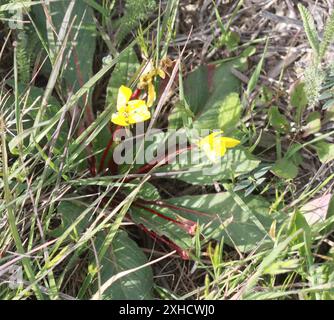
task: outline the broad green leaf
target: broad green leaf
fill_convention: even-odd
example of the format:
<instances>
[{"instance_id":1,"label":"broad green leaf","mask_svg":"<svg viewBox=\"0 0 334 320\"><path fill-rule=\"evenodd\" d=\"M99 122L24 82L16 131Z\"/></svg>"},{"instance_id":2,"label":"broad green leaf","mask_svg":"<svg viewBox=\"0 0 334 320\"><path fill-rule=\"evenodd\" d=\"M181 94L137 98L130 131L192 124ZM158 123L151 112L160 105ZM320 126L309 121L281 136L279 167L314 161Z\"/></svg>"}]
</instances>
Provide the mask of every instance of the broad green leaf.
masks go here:
<instances>
[{"instance_id":1,"label":"broad green leaf","mask_svg":"<svg viewBox=\"0 0 334 320\"><path fill-rule=\"evenodd\" d=\"M172 221L168 221L168 219L180 220L180 214L171 210L167 208L162 208L158 206L149 204L145 204L144 207L155 210L160 214L164 215L167 219L165 219L147 210L141 206L137 206L134 204L131 208L130 212L132 220L137 224L144 226L147 230L152 231L160 237L166 238L170 242L174 244L183 250L188 251L192 248L192 236L187 233L186 230L182 229L179 225Z\"/></svg>"},{"instance_id":2,"label":"broad green leaf","mask_svg":"<svg viewBox=\"0 0 334 320\"><path fill-rule=\"evenodd\" d=\"M328 162L334 160L334 144L323 141L322 141L315 144L314 145L315 148L320 161L323 163Z\"/></svg>"},{"instance_id":3,"label":"broad green leaf","mask_svg":"<svg viewBox=\"0 0 334 320\"><path fill-rule=\"evenodd\" d=\"M176 211L184 217L193 221L197 221L201 224L202 234L205 240L215 239L220 241L222 236L224 236L224 241L232 247L236 246L241 251L246 252L260 245L267 245L273 243L267 234L274 219L276 215L269 215L269 203L263 198L259 196L249 196L245 198L238 194L243 203L238 203L231 193L227 192L223 193L189 196L167 199L166 202L180 208ZM192 209L182 211L181 208Z\"/></svg>"},{"instance_id":4,"label":"broad green leaf","mask_svg":"<svg viewBox=\"0 0 334 320\"><path fill-rule=\"evenodd\" d=\"M240 113L240 104L237 104L236 99L233 95L228 99L232 99L228 105L227 97L233 93L236 95L240 92L240 80L233 75L231 68L243 70L247 67L247 57L240 56L226 61L218 62L214 65L201 66L196 69L187 76L184 82L185 97L187 102L197 121L193 124L195 128L215 129L219 129L218 114L222 122L222 126L227 128L232 127L239 121ZM221 107L223 112L228 108L227 118L232 118L232 122L222 120L224 114L220 112ZM208 118L216 116L216 123L209 121L208 125L215 127L206 127ZM231 108L233 102L235 109Z\"/></svg>"},{"instance_id":5,"label":"broad green leaf","mask_svg":"<svg viewBox=\"0 0 334 320\"><path fill-rule=\"evenodd\" d=\"M202 65L189 74L184 81L184 92L185 98L194 117L183 112L177 108L169 120L174 128L176 123L178 129L185 117L192 117L194 121L193 127L197 129L221 129L226 130L235 127L238 123L240 119L241 109L241 104L239 99L240 85L240 80L231 73L231 68L243 70L247 67L247 55L235 58L219 62L209 65Z\"/></svg>"},{"instance_id":6,"label":"broad green leaf","mask_svg":"<svg viewBox=\"0 0 334 320\"><path fill-rule=\"evenodd\" d=\"M294 164L292 160L287 158L283 158L281 159L276 161L274 165L271 170L277 176L284 179L294 179L298 174L298 166Z\"/></svg>"},{"instance_id":7,"label":"broad green leaf","mask_svg":"<svg viewBox=\"0 0 334 320\"><path fill-rule=\"evenodd\" d=\"M260 162L243 147L237 147L239 148L229 149L219 163L215 164L210 161L205 155L204 153L192 151L189 151L185 153L175 162L162 167L157 170L159 172L168 172L169 175L174 172L173 178L179 179L189 183L198 184L211 184L215 181L219 181L229 179L234 179L240 175L245 174L255 169L260 163Z\"/></svg>"},{"instance_id":8,"label":"broad green leaf","mask_svg":"<svg viewBox=\"0 0 334 320\"><path fill-rule=\"evenodd\" d=\"M92 8L83 1L76 1L70 18L71 22L75 15L76 18L71 31L70 39L67 44L66 60L61 75L64 82L69 90L76 91L91 78L92 72L93 60L95 51L96 33L96 25L93 18L94 16L94 12ZM63 22L64 16L69 4L69 1L57 1L53 2L50 2L50 7L52 24L57 32L59 32ZM46 38L46 32L47 33L45 21L46 17L43 8L40 6L33 6L33 14L37 26L40 30L41 34ZM49 65L49 70L43 69L45 73L49 73L50 67ZM49 43L50 49L54 44Z\"/></svg>"},{"instance_id":9,"label":"broad green leaf","mask_svg":"<svg viewBox=\"0 0 334 320\"><path fill-rule=\"evenodd\" d=\"M296 238L294 242L294 244L303 244L303 246L299 248L300 254L303 257L307 257L312 260L308 261L309 262L314 259L311 256L311 248L312 240L311 229L304 215L298 210L292 215L290 222L289 229L289 234L295 234L298 230L302 230L302 234L301 232Z\"/></svg>"},{"instance_id":10,"label":"broad green leaf","mask_svg":"<svg viewBox=\"0 0 334 320\"><path fill-rule=\"evenodd\" d=\"M72 224L76 223L77 219L86 209L79 205L69 201L61 201L57 208L57 217L60 221L60 224L56 228L52 228L49 230L49 234L54 237L58 237L62 235ZM72 231L71 236L74 240L78 240L79 235L88 227L89 223L89 217L86 215L76 224Z\"/></svg>"},{"instance_id":11,"label":"broad green leaf","mask_svg":"<svg viewBox=\"0 0 334 320\"><path fill-rule=\"evenodd\" d=\"M100 271L101 283L102 285L113 276L117 274L143 265L148 262L146 256L135 242L129 238L126 232L119 230L110 247L100 262L101 269ZM101 298L104 300L136 300L153 299L152 293L153 279L152 271L150 266L134 271L116 281L104 292ZM104 240L104 235L100 232L95 241L95 247L98 252ZM98 290L97 280L94 285L95 290ZM93 256L93 261L95 266L95 261Z\"/></svg>"},{"instance_id":12,"label":"broad green leaf","mask_svg":"<svg viewBox=\"0 0 334 320\"><path fill-rule=\"evenodd\" d=\"M116 235L106 253L99 262L101 280L102 284L114 275L120 272L135 268L148 262L145 255L134 241L129 238L126 232L119 230ZM146 267L135 272L129 274L117 281L104 292L103 299L122 299L126 300L141 299L151 299L152 279L152 272L150 267ZM70 236L76 241L79 239L80 234L84 232L90 223L90 217L87 215L80 219L80 215L87 209L78 204L67 201L62 201L58 206L57 211L57 215L61 222L57 228L49 230L49 234L54 237L61 236L71 225L76 224ZM105 234L101 232L97 234L94 243L95 249L98 253L105 239ZM96 265L95 257L91 251L91 264ZM95 270L91 270L88 265L88 272L92 272L96 276ZM96 282L91 285L96 291L97 286Z\"/></svg>"},{"instance_id":13,"label":"broad green leaf","mask_svg":"<svg viewBox=\"0 0 334 320\"><path fill-rule=\"evenodd\" d=\"M228 94L221 100L216 101L208 110L202 113L194 123L194 128L199 129L220 129L224 131L235 127L238 123L240 119L242 106L238 93L233 92Z\"/></svg>"},{"instance_id":14,"label":"broad green leaf","mask_svg":"<svg viewBox=\"0 0 334 320\"><path fill-rule=\"evenodd\" d=\"M300 123L303 113L308 103L308 100L307 95L305 91L305 83L303 82L297 82L293 87L291 92L290 95L290 104L296 109L295 114L295 120L299 123Z\"/></svg>"},{"instance_id":15,"label":"broad green leaf","mask_svg":"<svg viewBox=\"0 0 334 320\"><path fill-rule=\"evenodd\" d=\"M214 67L212 65L210 66L201 65L187 76L184 82L184 87L186 99L193 113L196 114L202 110L206 103L208 99L210 94L209 85L209 70L211 73Z\"/></svg>"}]
</instances>

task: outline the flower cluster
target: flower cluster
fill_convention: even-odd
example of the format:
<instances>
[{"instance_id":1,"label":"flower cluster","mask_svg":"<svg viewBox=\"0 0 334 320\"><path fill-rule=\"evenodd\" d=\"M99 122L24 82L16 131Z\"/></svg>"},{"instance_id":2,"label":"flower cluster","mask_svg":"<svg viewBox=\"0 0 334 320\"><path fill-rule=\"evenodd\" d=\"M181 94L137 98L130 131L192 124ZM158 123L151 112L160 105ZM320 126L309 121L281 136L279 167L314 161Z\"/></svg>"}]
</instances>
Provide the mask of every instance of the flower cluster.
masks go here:
<instances>
[{"instance_id":1,"label":"flower cluster","mask_svg":"<svg viewBox=\"0 0 334 320\"><path fill-rule=\"evenodd\" d=\"M158 67L155 67L149 62L140 77L138 85L138 89L147 91L147 97L146 101L137 99L135 100L131 100L132 93L131 89L123 85L119 88L117 100L117 112L112 115L111 121L120 126L128 126L132 124L143 122L150 119L151 115L148 109L151 107L156 99L156 94L154 86L154 78L157 76L164 79L166 75L165 69L172 66L172 61L168 58L162 59Z\"/></svg>"},{"instance_id":2,"label":"flower cluster","mask_svg":"<svg viewBox=\"0 0 334 320\"><path fill-rule=\"evenodd\" d=\"M159 67L154 67L152 63L148 63L141 76L137 88L140 90L144 90L147 92L146 97L146 101L141 99L136 99L130 100L133 94L131 89L123 85L119 88L117 100L117 112L112 115L111 121L117 125L126 127L132 124L143 122L151 118L151 114L149 109L153 104L156 99L156 94L154 84L154 78L158 76L163 79L165 78L166 74L165 70L172 66L172 62L168 57L160 61ZM203 150L208 158L213 162L217 162L220 158L224 156L228 148L232 148L238 145L240 141L236 139L222 136L223 131L217 131L219 132L214 132L201 139L197 142L197 146Z\"/></svg>"}]
</instances>

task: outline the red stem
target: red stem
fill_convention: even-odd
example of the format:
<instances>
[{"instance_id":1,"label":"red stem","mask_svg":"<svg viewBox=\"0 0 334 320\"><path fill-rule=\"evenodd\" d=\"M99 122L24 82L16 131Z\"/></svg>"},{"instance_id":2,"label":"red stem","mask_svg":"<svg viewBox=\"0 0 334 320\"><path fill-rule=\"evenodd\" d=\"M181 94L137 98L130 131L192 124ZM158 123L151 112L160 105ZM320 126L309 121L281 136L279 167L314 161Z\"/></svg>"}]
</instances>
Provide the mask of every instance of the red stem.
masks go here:
<instances>
[{"instance_id":1,"label":"red stem","mask_svg":"<svg viewBox=\"0 0 334 320\"><path fill-rule=\"evenodd\" d=\"M144 226L142 224L138 224L139 229L140 228L155 240L161 241L162 242L166 244L170 247L174 249L175 249L182 259L187 260L189 260L189 253L181 248L177 245L171 241L162 236L160 236L156 233L148 229Z\"/></svg>"},{"instance_id":2,"label":"red stem","mask_svg":"<svg viewBox=\"0 0 334 320\"><path fill-rule=\"evenodd\" d=\"M138 99L139 95L141 94L141 90L139 89L135 89L135 90L131 96L130 99Z\"/></svg>"},{"instance_id":3,"label":"red stem","mask_svg":"<svg viewBox=\"0 0 334 320\"><path fill-rule=\"evenodd\" d=\"M151 208L146 207L136 202L132 204L143 209L155 215L159 216L159 217L168 221L170 221L176 224L181 228L187 232L189 234L193 236L195 233L197 225L198 224L190 220L184 219L182 220L184 221L179 221L164 215L157 211Z\"/></svg>"}]
</instances>

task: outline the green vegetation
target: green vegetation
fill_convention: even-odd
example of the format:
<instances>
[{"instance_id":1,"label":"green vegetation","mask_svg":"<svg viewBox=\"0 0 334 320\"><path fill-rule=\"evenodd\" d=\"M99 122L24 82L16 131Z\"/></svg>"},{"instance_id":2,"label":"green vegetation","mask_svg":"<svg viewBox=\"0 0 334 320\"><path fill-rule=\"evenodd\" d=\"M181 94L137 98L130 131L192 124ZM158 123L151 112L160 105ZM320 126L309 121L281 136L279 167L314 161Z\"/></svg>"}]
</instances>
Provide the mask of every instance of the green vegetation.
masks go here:
<instances>
[{"instance_id":1,"label":"green vegetation","mask_svg":"<svg viewBox=\"0 0 334 320\"><path fill-rule=\"evenodd\" d=\"M334 218L333 177L334 68L330 61L334 39L334 12L328 15L321 32L317 30L312 11L301 3L293 9L303 25L297 38L312 52L299 72L283 64L276 73L271 71L273 52L281 46L269 31L245 37L244 28L250 25L245 1L234 1L226 7L215 1L203 8L177 1L132 0L36 1L0 1L0 142L0 299L269 299L334 300Z\"/></svg>"}]
</instances>

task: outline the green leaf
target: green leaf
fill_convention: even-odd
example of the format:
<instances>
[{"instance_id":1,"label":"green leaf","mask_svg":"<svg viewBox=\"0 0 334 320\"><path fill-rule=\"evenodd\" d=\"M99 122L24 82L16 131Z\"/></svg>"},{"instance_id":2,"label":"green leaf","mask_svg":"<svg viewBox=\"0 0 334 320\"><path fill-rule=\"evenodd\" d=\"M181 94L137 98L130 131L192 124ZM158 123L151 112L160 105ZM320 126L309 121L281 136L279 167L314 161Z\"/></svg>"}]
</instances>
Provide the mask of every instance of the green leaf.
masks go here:
<instances>
[{"instance_id":1,"label":"green leaf","mask_svg":"<svg viewBox=\"0 0 334 320\"><path fill-rule=\"evenodd\" d=\"M322 141L315 144L314 145L315 148L320 161L323 163L325 163L334 160L334 144Z\"/></svg>"},{"instance_id":2,"label":"green leaf","mask_svg":"<svg viewBox=\"0 0 334 320\"><path fill-rule=\"evenodd\" d=\"M299 123L300 123L303 113L308 103L308 99L307 96L305 89L305 84L306 83L298 81L293 87L290 96L290 102L293 107L296 108L295 116L295 120Z\"/></svg>"},{"instance_id":3,"label":"green leaf","mask_svg":"<svg viewBox=\"0 0 334 320\"><path fill-rule=\"evenodd\" d=\"M255 89L257 83L260 76L260 75L263 65L268 46L269 40L269 38L267 38L267 39L264 50L262 56L253 73L251 77L247 86L247 90L246 92L248 96L249 96L251 92Z\"/></svg>"},{"instance_id":4,"label":"green leaf","mask_svg":"<svg viewBox=\"0 0 334 320\"><path fill-rule=\"evenodd\" d=\"M299 268L300 264L300 260L298 259L291 259L287 260L280 260L273 263L266 268L264 270L264 274L276 275L281 274L288 273L293 271Z\"/></svg>"},{"instance_id":5,"label":"green leaf","mask_svg":"<svg viewBox=\"0 0 334 320\"><path fill-rule=\"evenodd\" d=\"M298 166L294 164L292 160L287 158L283 158L281 159L276 161L274 165L271 170L277 176L284 179L294 179L298 174Z\"/></svg>"},{"instance_id":6,"label":"green leaf","mask_svg":"<svg viewBox=\"0 0 334 320\"><path fill-rule=\"evenodd\" d=\"M217 100L209 109L199 116L197 120L194 123L194 128L199 129L220 129L225 131L236 126L240 120L242 106L239 97L238 93L234 92L227 94L222 100Z\"/></svg>"},{"instance_id":7,"label":"green leaf","mask_svg":"<svg viewBox=\"0 0 334 320\"><path fill-rule=\"evenodd\" d=\"M159 201L155 204L146 204L145 206L166 216L181 221L180 217L200 224L201 234L206 241L213 239L220 240L223 236L226 243L233 247L236 246L240 251L245 252L249 251L259 246L266 246L272 244L272 240L268 237L267 233L274 219L281 221L278 215L269 215L269 205L262 197L256 196L250 196L243 198L238 195L237 198L229 192L223 193L194 196L187 196L175 198L171 198L164 201ZM190 236L173 222L161 218L141 208L133 206L131 212L131 216L134 222L144 225L148 229L160 235L165 237L183 249L188 250L193 249L193 242Z\"/></svg>"},{"instance_id":8,"label":"green leaf","mask_svg":"<svg viewBox=\"0 0 334 320\"><path fill-rule=\"evenodd\" d=\"M289 234L295 234L298 230L302 230L302 233L297 236L294 242L294 244L303 244L303 246L299 248L300 254L302 257L306 257L311 260L307 261L310 262L314 259L311 255L311 248L312 240L311 229L303 214L298 210L292 215L290 222L289 229Z\"/></svg>"},{"instance_id":9,"label":"green leaf","mask_svg":"<svg viewBox=\"0 0 334 320\"><path fill-rule=\"evenodd\" d=\"M156 187L154 187L151 183L147 182L145 182L141 187L138 193L137 192L137 197L148 200L156 200L160 198L160 195ZM127 193L131 192L136 188L139 183L139 179L136 179L132 181L132 186L127 185L129 184L124 184L122 190L123 191Z\"/></svg>"},{"instance_id":10,"label":"green leaf","mask_svg":"<svg viewBox=\"0 0 334 320\"><path fill-rule=\"evenodd\" d=\"M142 225L147 229L157 234L158 236L166 238L173 243L183 250L188 251L192 248L192 236L187 233L186 230L182 229L179 225L172 221L169 221L139 206L133 205L131 208L130 214L133 221L137 224ZM143 205L151 210L155 210L169 219L180 220L180 216L178 212L174 212L167 208L161 208L158 206L147 204Z\"/></svg>"},{"instance_id":11,"label":"green leaf","mask_svg":"<svg viewBox=\"0 0 334 320\"><path fill-rule=\"evenodd\" d=\"M323 38L320 45L320 51L319 53L320 59L324 57L327 51L328 47L332 42L334 38L334 12L332 12L330 16L326 21L325 27L324 30Z\"/></svg>"},{"instance_id":12,"label":"green leaf","mask_svg":"<svg viewBox=\"0 0 334 320\"><path fill-rule=\"evenodd\" d=\"M74 39L67 42L67 47L69 55L65 52L66 60L66 68L63 69L61 75L68 88L75 92L85 83L91 78L93 70L92 69L95 50L96 34L96 25L93 18L94 16L94 12L92 8L83 1L75 1L75 2L70 19L71 22L75 15L76 18L71 31L70 39ZM52 23L58 33L60 29L67 9L69 4L68 1L56 1L54 2L50 2L50 8ZM36 24L44 37L47 38L47 33L44 10L41 6L33 6L33 14L36 20ZM47 76L51 67L49 64L49 67L42 70ZM52 48L54 44L49 43L49 47Z\"/></svg>"},{"instance_id":13,"label":"green leaf","mask_svg":"<svg viewBox=\"0 0 334 320\"><path fill-rule=\"evenodd\" d=\"M210 92L209 89L209 71L212 72L213 66L201 65L187 76L184 82L185 97L189 106L194 114L200 112L205 105L209 97Z\"/></svg>"},{"instance_id":14,"label":"green leaf","mask_svg":"<svg viewBox=\"0 0 334 320\"><path fill-rule=\"evenodd\" d=\"M194 211L183 211L180 209L176 211L185 218L195 221L198 221L201 225L202 234L205 240L215 239L220 241L223 235L224 241L232 247L236 246L241 252L246 252L255 248L260 245L267 245L272 244L272 240L268 237L266 231L269 231L271 224L275 218L280 219L274 215L269 215L269 204L261 196L249 196L244 198L238 193L239 202L230 192L223 192L223 193L189 196L167 199L166 202L180 208L186 208Z\"/></svg>"},{"instance_id":15,"label":"green leaf","mask_svg":"<svg viewBox=\"0 0 334 320\"><path fill-rule=\"evenodd\" d=\"M286 117L282 114L280 112L277 106L274 106L270 108L268 113L269 115L269 121L272 127L274 127L277 131L281 133L285 133L289 132L290 128L290 124Z\"/></svg>"},{"instance_id":16,"label":"green leaf","mask_svg":"<svg viewBox=\"0 0 334 320\"><path fill-rule=\"evenodd\" d=\"M147 263L147 259L145 255L136 243L130 239L126 232L119 230L110 247L99 263L101 267L100 274L102 285L113 276L121 272L141 266ZM134 271L116 281L102 294L102 299L107 300L136 300L153 299L152 293L153 279L152 271L150 266ZM104 241L104 235L100 232L95 241L95 247L98 252ZM94 285L96 291L98 288L96 281ZM94 264L95 266L95 259L92 257Z\"/></svg>"},{"instance_id":17,"label":"green leaf","mask_svg":"<svg viewBox=\"0 0 334 320\"><path fill-rule=\"evenodd\" d=\"M193 117L193 127L197 129L218 129L227 130L236 126L240 120L241 110L242 108L239 97L240 87L240 80L231 73L232 68L243 70L247 67L247 55L252 53L252 51L247 54L234 58L208 65L202 65L189 74L184 81L184 96L192 114L188 114L177 105L172 117L170 117L171 125L178 128L184 123L184 118L189 117Z\"/></svg>"},{"instance_id":18,"label":"green leaf","mask_svg":"<svg viewBox=\"0 0 334 320\"><path fill-rule=\"evenodd\" d=\"M231 51L237 47L240 41L240 35L236 32L232 31L228 31L223 33L219 40L219 44L220 46L224 46L225 45L228 50Z\"/></svg>"},{"instance_id":19,"label":"green leaf","mask_svg":"<svg viewBox=\"0 0 334 320\"><path fill-rule=\"evenodd\" d=\"M119 230L116 235L107 251L99 262L101 280L102 284L114 275L120 272L135 268L147 263L147 259L145 255L134 241L129 238L126 232ZM152 271L150 267L146 267L135 272L129 274L121 278L112 285L104 292L103 299L123 299L127 300L140 299L152 299L151 292L153 283L152 276ZM71 237L74 241L78 240L80 235L85 231L89 224L90 217L87 215L80 217L86 208L76 203L68 201L63 201L58 206L57 211L57 215L61 222L57 228L49 230L49 234L54 237L59 237L74 224L76 224L72 231ZM95 250L99 252L103 245L106 235L100 231L94 241ZM95 257L91 252L91 264L88 268L88 272L95 276L97 270L90 270L92 266L96 265ZM97 282L91 284L91 289L97 290Z\"/></svg>"},{"instance_id":20,"label":"green leaf","mask_svg":"<svg viewBox=\"0 0 334 320\"><path fill-rule=\"evenodd\" d=\"M238 147L227 151L220 163L214 164L201 152L195 152L195 150L189 151L181 156L178 161L175 162L162 167L157 170L159 172L167 172L170 174L175 171L173 177L189 183L198 184L211 184L215 181L219 181L227 179L234 179L240 175L245 174L255 169L260 163L260 162L244 148ZM183 173L177 173L181 171Z\"/></svg>"},{"instance_id":21,"label":"green leaf","mask_svg":"<svg viewBox=\"0 0 334 320\"><path fill-rule=\"evenodd\" d=\"M229 94L240 92L240 80L233 75L231 68L243 70L247 69L247 57L239 56L241 57L234 58L227 61L223 61L214 65L202 65L189 74L184 81L185 98L191 110L194 114L197 117L206 112L211 108L219 108L221 104Z\"/></svg>"},{"instance_id":22,"label":"green leaf","mask_svg":"<svg viewBox=\"0 0 334 320\"><path fill-rule=\"evenodd\" d=\"M77 224L76 221L79 216L86 210L78 204L68 201L63 201L58 204L57 210L57 216L60 221L60 225L53 229L49 229L49 234L53 237L58 237L62 235L72 224L76 223L70 236L75 240L78 240L79 236L87 227L89 223L89 218L86 214Z\"/></svg>"}]
</instances>

